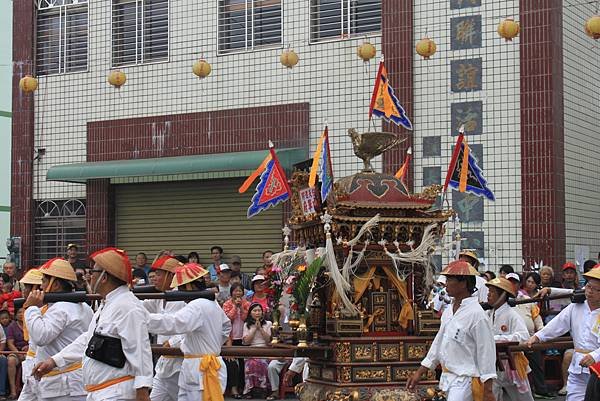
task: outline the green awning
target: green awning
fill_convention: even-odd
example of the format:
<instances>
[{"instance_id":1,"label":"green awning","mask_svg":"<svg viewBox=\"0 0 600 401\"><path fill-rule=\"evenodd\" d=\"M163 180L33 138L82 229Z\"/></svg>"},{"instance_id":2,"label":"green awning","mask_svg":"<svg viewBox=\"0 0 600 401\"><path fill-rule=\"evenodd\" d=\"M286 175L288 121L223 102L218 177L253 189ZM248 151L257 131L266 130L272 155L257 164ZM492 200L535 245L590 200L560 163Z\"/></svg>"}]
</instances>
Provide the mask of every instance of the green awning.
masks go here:
<instances>
[{"instance_id":1,"label":"green awning","mask_svg":"<svg viewBox=\"0 0 600 401\"><path fill-rule=\"evenodd\" d=\"M207 155L186 156L114 161L78 163L53 166L47 172L47 181L60 181L78 183L84 183L89 179L140 177L186 174L214 172L243 171L256 169L268 154L267 150L257 151L222 153ZM277 149L277 156L283 168L289 171L293 165L307 159L307 150L303 148Z\"/></svg>"}]
</instances>

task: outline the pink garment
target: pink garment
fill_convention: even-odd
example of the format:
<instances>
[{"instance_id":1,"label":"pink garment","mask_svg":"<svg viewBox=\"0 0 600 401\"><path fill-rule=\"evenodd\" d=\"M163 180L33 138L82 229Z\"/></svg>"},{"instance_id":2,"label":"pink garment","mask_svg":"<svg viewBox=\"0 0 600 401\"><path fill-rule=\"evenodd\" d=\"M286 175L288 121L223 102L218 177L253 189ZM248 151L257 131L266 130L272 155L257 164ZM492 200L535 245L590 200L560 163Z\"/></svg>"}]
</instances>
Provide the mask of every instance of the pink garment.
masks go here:
<instances>
[{"instance_id":1,"label":"pink garment","mask_svg":"<svg viewBox=\"0 0 600 401\"><path fill-rule=\"evenodd\" d=\"M228 316L232 323L232 329L229 337L233 340L239 340L243 338L243 331L244 323L246 319L248 314L248 310L250 306L250 302L243 298L242 298L240 307L235 305L232 299L227 300L223 305L223 309L226 315Z\"/></svg>"}]
</instances>

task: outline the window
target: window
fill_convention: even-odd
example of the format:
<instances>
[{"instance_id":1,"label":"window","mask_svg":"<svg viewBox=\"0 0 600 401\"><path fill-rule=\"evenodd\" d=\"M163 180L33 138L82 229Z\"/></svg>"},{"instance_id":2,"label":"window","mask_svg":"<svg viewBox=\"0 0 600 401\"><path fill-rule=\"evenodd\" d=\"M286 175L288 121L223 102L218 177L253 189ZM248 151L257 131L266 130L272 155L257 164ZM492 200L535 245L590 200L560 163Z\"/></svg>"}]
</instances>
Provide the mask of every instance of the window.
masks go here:
<instances>
[{"instance_id":1,"label":"window","mask_svg":"<svg viewBox=\"0 0 600 401\"><path fill-rule=\"evenodd\" d=\"M169 52L169 0L113 0L112 15L112 66L118 66L168 60Z\"/></svg>"},{"instance_id":2,"label":"window","mask_svg":"<svg viewBox=\"0 0 600 401\"><path fill-rule=\"evenodd\" d=\"M281 0L219 0L219 9L218 13L219 19L218 43L219 53L225 53L242 50L249 50L262 47L282 44L282 13Z\"/></svg>"},{"instance_id":3,"label":"window","mask_svg":"<svg viewBox=\"0 0 600 401\"><path fill-rule=\"evenodd\" d=\"M329 39L336 39L359 35L363 35L372 32L377 32L381 30L381 0L311 0L310 6L311 28L311 41L316 42Z\"/></svg>"},{"instance_id":4,"label":"window","mask_svg":"<svg viewBox=\"0 0 600 401\"><path fill-rule=\"evenodd\" d=\"M37 4L36 29L36 69L38 75L44 75L87 70L88 36L88 9L87 0L38 0Z\"/></svg>"},{"instance_id":5,"label":"window","mask_svg":"<svg viewBox=\"0 0 600 401\"><path fill-rule=\"evenodd\" d=\"M84 200L74 199L58 201L47 200L38 202L35 218L34 243L34 262L36 266L40 265L47 260L56 257L60 257L65 255L66 247L69 243L75 243L80 245L80 253L85 254L86 250L83 246L86 241L86 209Z\"/></svg>"}]
</instances>

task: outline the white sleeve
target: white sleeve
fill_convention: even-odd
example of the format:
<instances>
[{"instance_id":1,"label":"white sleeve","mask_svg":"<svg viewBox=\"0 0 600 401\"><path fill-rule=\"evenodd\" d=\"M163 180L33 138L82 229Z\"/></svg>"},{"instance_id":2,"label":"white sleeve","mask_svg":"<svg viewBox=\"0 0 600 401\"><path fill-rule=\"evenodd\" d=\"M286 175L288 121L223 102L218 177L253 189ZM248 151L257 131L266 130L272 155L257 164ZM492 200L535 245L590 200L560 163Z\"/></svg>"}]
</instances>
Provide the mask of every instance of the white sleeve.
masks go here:
<instances>
[{"instance_id":1,"label":"white sleeve","mask_svg":"<svg viewBox=\"0 0 600 401\"><path fill-rule=\"evenodd\" d=\"M510 342L522 342L528 340L529 334L527 327L525 323L521 317L515 313L510 318L508 322L510 334L503 335L503 334L493 336L495 341Z\"/></svg>"},{"instance_id":2,"label":"white sleeve","mask_svg":"<svg viewBox=\"0 0 600 401\"><path fill-rule=\"evenodd\" d=\"M151 333L166 335L182 334L196 330L203 326L204 316L201 308L195 308L193 304L189 304L174 314L150 314L148 328Z\"/></svg>"},{"instance_id":3,"label":"white sleeve","mask_svg":"<svg viewBox=\"0 0 600 401\"><path fill-rule=\"evenodd\" d=\"M137 389L146 387L151 388L153 380L153 366L152 355L148 333L148 328L147 324L148 314L146 310L138 307L134 308L124 315L122 321L117 324L118 329L117 332L121 340L123 351L126 358L132 366L134 378L134 387Z\"/></svg>"},{"instance_id":4,"label":"white sleeve","mask_svg":"<svg viewBox=\"0 0 600 401\"><path fill-rule=\"evenodd\" d=\"M150 313L159 313L155 300L151 299L146 299L148 300L143 300L142 303L145 309Z\"/></svg>"},{"instance_id":5,"label":"white sleeve","mask_svg":"<svg viewBox=\"0 0 600 401\"><path fill-rule=\"evenodd\" d=\"M489 379L496 379L496 347L493 338L493 331L491 321L486 317L474 325L473 329L473 333L477 333L475 337L476 343L476 359L478 362L479 371L481 380L483 383Z\"/></svg>"},{"instance_id":6,"label":"white sleeve","mask_svg":"<svg viewBox=\"0 0 600 401\"><path fill-rule=\"evenodd\" d=\"M64 348L58 353L51 357L59 368L73 363L81 361L84 355L87 345L89 341L89 331L83 333L73 342Z\"/></svg>"},{"instance_id":7,"label":"white sleeve","mask_svg":"<svg viewBox=\"0 0 600 401\"><path fill-rule=\"evenodd\" d=\"M441 323L440 328L433 341L425 358L422 360L421 365L433 371L439 364L439 357L441 344L444 334L446 326L443 318Z\"/></svg>"},{"instance_id":8,"label":"white sleeve","mask_svg":"<svg viewBox=\"0 0 600 401\"><path fill-rule=\"evenodd\" d=\"M229 338L232 328L232 322L224 312L222 312L222 334L223 338L222 339L222 343L225 343Z\"/></svg>"},{"instance_id":9,"label":"white sleeve","mask_svg":"<svg viewBox=\"0 0 600 401\"><path fill-rule=\"evenodd\" d=\"M44 346L55 340L62 332L69 322L69 317L67 313L59 308L50 307L43 316L40 309L40 308L33 306L26 309L25 314L25 318L31 340L38 346Z\"/></svg>"},{"instance_id":10,"label":"white sleeve","mask_svg":"<svg viewBox=\"0 0 600 401\"><path fill-rule=\"evenodd\" d=\"M574 304L571 304L564 309L539 331L534 335L542 342L543 342L559 337L564 334L571 330L571 326L570 322L571 318L571 314Z\"/></svg>"},{"instance_id":11,"label":"white sleeve","mask_svg":"<svg viewBox=\"0 0 600 401\"><path fill-rule=\"evenodd\" d=\"M550 296L564 295L571 294L575 291L572 289L558 288L554 287L550 287Z\"/></svg>"}]
</instances>

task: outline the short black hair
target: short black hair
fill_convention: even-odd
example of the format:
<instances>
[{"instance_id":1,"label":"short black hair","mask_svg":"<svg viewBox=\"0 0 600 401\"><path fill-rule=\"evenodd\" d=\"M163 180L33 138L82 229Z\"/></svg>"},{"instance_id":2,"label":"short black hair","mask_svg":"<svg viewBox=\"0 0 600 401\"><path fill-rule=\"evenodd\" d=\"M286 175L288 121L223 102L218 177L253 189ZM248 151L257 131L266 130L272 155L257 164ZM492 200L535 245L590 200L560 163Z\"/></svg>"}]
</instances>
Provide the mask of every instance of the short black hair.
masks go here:
<instances>
[{"instance_id":1,"label":"short black hair","mask_svg":"<svg viewBox=\"0 0 600 401\"><path fill-rule=\"evenodd\" d=\"M215 249L219 251L219 253L223 254L222 253L224 252L222 247L220 246L212 246L210 249L211 254Z\"/></svg>"},{"instance_id":2,"label":"short black hair","mask_svg":"<svg viewBox=\"0 0 600 401\"><path fill-rule=\"evenodd\" d=\"M452 277L458 280L459 281L466 281L467 285L467 289L472 295L476 290L476 280L475 276L467 276L457 275Z\"/></svg>"},{"instance_id":3,"label":"short black hair","mask_svg":"<svg viewBox=\"0 0 600 401\"><path fill-rule=\"evenodd\" d=\"M0 315L6 314L7 315L10 317L10 312L8 310L4 309L2 310L0 310Z\"/></svg>"},{"instance_id":4,"label":"short black hair","mask_svg":"<svg viewBox=\"0 0 600 401\"><path fill-rule=\"evenodd\" d=\"M199 261L200 259L199 254L197 252L193 251L189 253L187 257L187 262L189 262L189 258L190 260L193 256L194 257Z\"/></svg>"},{"instance_id":5,"label":"short black hair","mask_svg":"<svg viewBox=\"0 0 600 401\"><path fill-rule=\"evenodd\" d=\"M490 277L490 279L492 279L496 278L496 274L494 272L490 271L486 271L483 275L486 275Z\"/></svg>"},{"instance_id":6,"label":"short black hair","mask_svg":"<svg viewBox=\"0 0 600 401\"><path fill-rule=\"evenodd\" d=\"M274 252L270 250L266 250L262 253L262 257L263 257L268 253L274 254Z\"/></svg>"},{"instance_id":7,"label":"short black hair","mask_svg":"<svg viewBox=\"0 0 600 401\"><path fill-rule=\"evenodd\" d=\"M585 261L583 266L584 270L584 273L586 273L594 268L594 266L598 263L594 260L590 259Z\"/></svg>"},{"instance_id":8,"label":"short black hair","mask_svg":"<svg viewBox=\"0 0 600 401\"><path fill-rule=\"evenodd\" d=\"M64 292L71 292L74 288L73 284L71 281L60 278L55 278L55 281L59 283L61 287Z\"/></svg>"},{"instance_id":9,"label":"short black hair","mask_svg":"<svg viewBox=\"0 0 600 401\"><path fill-rule=\"evenodd\" d=\"M144 252L140 252L135 256L139 256L141 255L145 257L147 260L147 256Z\"/></svg>"},{"instance_id":10,"label":"short black hair","mask_svg":"<svg viewBox=\"0 0 600 401\"><path fill-rule=\"evenodd\" d=\"M1 273L0 276L5 284L6 283L7 283L11 281L9 275L5 273Z\"/></svg>"},{"instance_id":11,"label":"short black hair","mask_svg":"<svg viewBox=\"0 0 600 401\"><path fill-rule=\"evenodd\" d=\"M507 264L502 264L499 270L500 273L510 274L508 273L513 273L515 272L513 267L511 265Z\"/></svg>"},{"instance_id":12,"label":"short black hair","mask_svg":"<svg viewBox=\"0 0 600 401\"><path fill-rule=\"evenodd\" d=\"M241 289L243 293L245 293L245 289L243 285L240 283L235 283L231 285L230 290L230 294L232 297L234 289Z\"/></svg>"}]
</instances>

